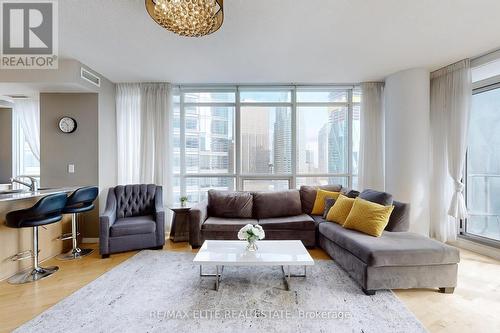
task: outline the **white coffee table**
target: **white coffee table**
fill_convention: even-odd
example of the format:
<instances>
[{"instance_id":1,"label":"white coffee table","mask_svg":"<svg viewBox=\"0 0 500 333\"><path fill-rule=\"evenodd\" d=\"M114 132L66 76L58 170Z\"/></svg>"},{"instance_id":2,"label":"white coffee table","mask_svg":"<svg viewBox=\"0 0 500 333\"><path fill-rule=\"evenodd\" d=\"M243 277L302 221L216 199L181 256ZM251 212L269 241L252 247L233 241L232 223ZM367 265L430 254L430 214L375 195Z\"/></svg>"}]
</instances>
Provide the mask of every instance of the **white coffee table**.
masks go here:
<instances>
[{"instance_id":1,"label":"white coffee table","mask_svg":"<svg viewBox=\"0 0 500 333\"><path fill-rule=\"evenodd\" d=\"M206 240L203 244L199 251L193 260L194 263L200 265L200 277L215 277L215 290L219 290L219 285L222 280L222 275L224 266L281 266L285 283L286 290L290 290L290 277L306 277L307 272L306 267L314 265L314 261L300 240L283 240L285 241L264 240L257 242L258 250L254 252L246 251L247 241ZM201 268L205 265L214 265L216 268L216 274L204 274ZM304 274L290 274L290 266L304 266ZM288 269L285 273L285 265Z\"/></svg>"}]
</instances>

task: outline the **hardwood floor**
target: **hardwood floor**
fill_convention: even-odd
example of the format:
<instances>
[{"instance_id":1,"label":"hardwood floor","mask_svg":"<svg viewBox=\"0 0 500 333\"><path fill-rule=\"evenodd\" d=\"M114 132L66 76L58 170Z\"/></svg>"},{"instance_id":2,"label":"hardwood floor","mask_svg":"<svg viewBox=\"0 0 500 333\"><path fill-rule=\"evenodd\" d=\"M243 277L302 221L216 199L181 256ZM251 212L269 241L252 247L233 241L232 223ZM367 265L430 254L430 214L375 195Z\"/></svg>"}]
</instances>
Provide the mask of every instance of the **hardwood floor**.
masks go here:
<instances>
[{"instance_id":1,"label":"hardwood floor","mask_svg":"<svg viewBox=\"0 0 500 333\"><path fill-rule=\"evenodd\" d=\"M459 266L459 284L454 294L442 294L434 290L396 290L395 293L425 326L431 332L500 332L500 317L498 313L500 306L500 262L465 250L461 250L461 262ZM0 332L9 332L38 314L42 312L112 268L134 255L137 251L113 255L107 259L101 259L96 249L93 254L79 261L59 261L55 259L47 260L44 265L59 265L59 271L51 277L34 283L22 285L11 285L4 281L0 282ZM173 243L168 241L164 247L166 251L196 251L191 249L187 243ZM310 252L314 259L329 259L328 255L320 249L312 249ZM97 244L93 244L89 247L97 248Z\"/></svg>"},{"instance_id":2,"label":"hardwood floor","mask_svg":"<svg viewBox=\"0 0 500 333\"><path fill-rule=\"evenodd\" d=\"M500 332L500 262L494 259L461 249L461 261L459 265L458 285L453 294L444 294L438 293L433 290L394 290L396 294L426 327L431 332Z\"/></svg>"}]
</instances>

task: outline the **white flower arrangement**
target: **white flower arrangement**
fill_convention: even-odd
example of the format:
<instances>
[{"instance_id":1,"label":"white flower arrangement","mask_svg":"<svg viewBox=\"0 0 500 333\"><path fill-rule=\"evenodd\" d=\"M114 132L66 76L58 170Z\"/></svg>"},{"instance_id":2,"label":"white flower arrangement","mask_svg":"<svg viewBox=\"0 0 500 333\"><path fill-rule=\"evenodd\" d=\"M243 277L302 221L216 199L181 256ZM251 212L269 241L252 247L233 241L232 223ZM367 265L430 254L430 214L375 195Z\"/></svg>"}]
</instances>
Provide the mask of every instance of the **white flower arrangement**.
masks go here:
<instances>
[{"instance_id":1,"label":"white flower arrangement","mask_svg":"<svg viewBox=\"0 0 500 333\"><path fill-rule=\"evenodd\" d=\"M257 225L248 224L239 230L238 235L238 239L243 240L245 240L249 242L254 242L258 240L261 240L265 238L265 233L263 229L260 225L256 224Z\"/></svg>"}]
</instances>

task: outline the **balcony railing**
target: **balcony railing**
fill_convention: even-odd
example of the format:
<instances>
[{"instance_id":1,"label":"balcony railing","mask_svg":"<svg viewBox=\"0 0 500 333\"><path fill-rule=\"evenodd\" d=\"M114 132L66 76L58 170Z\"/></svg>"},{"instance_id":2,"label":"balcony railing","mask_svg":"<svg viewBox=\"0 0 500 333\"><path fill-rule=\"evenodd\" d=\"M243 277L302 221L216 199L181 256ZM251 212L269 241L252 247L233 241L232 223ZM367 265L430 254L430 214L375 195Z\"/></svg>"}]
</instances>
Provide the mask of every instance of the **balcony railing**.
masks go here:
<instances>
[{"instance_id":1,"label":"balcony railing","mask_svg":"<svg viewBox=\"0 0 500 333\"><path fill-rule=\"evenodd\" d=\"M472 193L470 182L470 178L482 178L484 183L482 184L475 184L475 188L474 193L477 194L481 192L480 196L484 198L484 205L483 210L473 206L469 212L469 217L465 222L465 227L461 232L466 235L468 234L485 238L497 242L500 240L500 199L497 194L492 196L490 179L500 178L500 174L488 173L468 173L468 184L466 193L468 206L474 198L471 197ZM498 205L492 205L491 200L499 200Z\"/></svg>"}]
</instances>

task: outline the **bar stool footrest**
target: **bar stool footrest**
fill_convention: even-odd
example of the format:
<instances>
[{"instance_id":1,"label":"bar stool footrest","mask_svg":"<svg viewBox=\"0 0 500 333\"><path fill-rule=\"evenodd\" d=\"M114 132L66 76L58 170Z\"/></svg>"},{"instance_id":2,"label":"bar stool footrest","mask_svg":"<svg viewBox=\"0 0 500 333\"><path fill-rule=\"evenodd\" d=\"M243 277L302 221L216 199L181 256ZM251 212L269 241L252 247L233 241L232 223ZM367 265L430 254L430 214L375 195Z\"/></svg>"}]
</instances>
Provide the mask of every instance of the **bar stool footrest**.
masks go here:
<instances>
[{"instance_id":1,"label":"bar stool footrest","mask_svg":"<svg viewBox=\"0 0 500 333\"><path fill-rule=\"evenodd\" d=\"M9 257L7 259L11 261L19 261L33 258L33 251L31 250L25 250L27 251L23 251Z\"/></svg>"},{"instance_id":2,"label":"bar stool footrest","mask_svg":"<svg viewBox=\"0 0 500 333\"><path fill-rule=\"evenodd\" d=\"M72 233L67 233L63 234L61 236L57 237L57 240L63 241L64 240L69 240L73 238ZM81 233L77 232L77 236L81 235L79 234Z\"/></svg>"}]
</instances>

